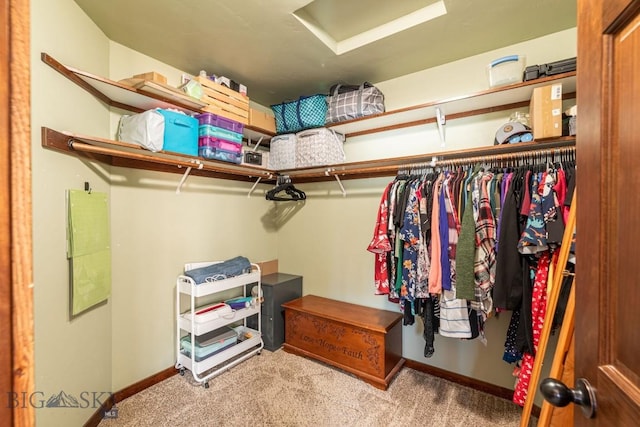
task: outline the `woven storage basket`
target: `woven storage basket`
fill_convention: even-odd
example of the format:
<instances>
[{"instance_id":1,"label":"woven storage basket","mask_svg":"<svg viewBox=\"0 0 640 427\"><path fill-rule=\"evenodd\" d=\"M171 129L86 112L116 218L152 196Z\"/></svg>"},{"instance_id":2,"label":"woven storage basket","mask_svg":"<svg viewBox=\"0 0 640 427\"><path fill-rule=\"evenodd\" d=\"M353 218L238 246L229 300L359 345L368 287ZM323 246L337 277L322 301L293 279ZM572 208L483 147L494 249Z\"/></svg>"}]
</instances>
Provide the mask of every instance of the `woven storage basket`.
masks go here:
<instances>
[{"instance_id":1,"label":"woven storage basket","mask_svg":"<svg viewBox=\"0 0 640 427\"><path fill-rule=\"evenodd\" d=\"M317 128L296 133L297 140L296 145L296 167L304 167L319 166L337 164L345 162L345 156L343 148L343 144L345 139L343 135L327 128Z\"/></svg>"},{"instance_id":2,"label":"woven storage basket","mask_svg":"<svg viewBox=\"0 0 640 427\"><path fill-rule=\"evenodd\" d=\"M270 169L278 170L287 169L291 169L296 167L296 134L286 134L282 135L278 135L272 138L270 144L270 149L268 167Z\"/></svg>"}]
</instances>

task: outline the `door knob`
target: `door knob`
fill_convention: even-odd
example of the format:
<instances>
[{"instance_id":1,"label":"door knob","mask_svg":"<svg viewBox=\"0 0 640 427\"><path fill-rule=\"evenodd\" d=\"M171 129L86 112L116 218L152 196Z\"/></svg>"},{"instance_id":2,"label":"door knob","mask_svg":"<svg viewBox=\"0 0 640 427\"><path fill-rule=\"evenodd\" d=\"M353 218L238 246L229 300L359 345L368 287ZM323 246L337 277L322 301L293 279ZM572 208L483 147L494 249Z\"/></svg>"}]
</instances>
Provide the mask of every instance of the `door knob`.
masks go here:
<instances>
[{"instance_id":1,"label":"door knob","mask_svg":"<svg viewBox=\"0 0 640 427\"><path fill-rule=\"evenodd\" d=\"M571 389L561 382L552 378L545 378L540 384L540 390L544 398L551 404L558 407L562 407L566 406L570 403L574 403L580 406L583 414L587 418L593 418L597 407L596 403L595 390L586 379L582 378L577 379L575 389Z\"/></svg>"}]
</instances>

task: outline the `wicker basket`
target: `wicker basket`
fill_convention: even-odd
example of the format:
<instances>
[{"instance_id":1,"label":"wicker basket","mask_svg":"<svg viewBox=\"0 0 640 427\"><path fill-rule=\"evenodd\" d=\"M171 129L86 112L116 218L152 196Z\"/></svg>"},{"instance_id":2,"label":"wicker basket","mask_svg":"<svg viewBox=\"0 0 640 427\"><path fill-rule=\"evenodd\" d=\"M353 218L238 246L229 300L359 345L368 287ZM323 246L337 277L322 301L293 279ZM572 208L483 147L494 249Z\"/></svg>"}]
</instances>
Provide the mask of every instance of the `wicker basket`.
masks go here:
<instances>
[{"instance_id":1,"label":"wicker basket","mask_svg":"<svg viewBox=\"0 0 640 427\"><path fill-rule=\"evenodd\" d=\"M268 167L270 169L278 170L287 169L291 169L296 167L296 134L285 134L281 135L278 135L272 138L270 144L270 149Z\"/></svg>"},{"instance_id":2,"label":"wicker basket","mask_svg":"<svg viewBox=\"0 0 640 427\"><path fill-rule=\"evenodd\" d=\"M297 140L296 145L296 167L306 167L330 165L337 164L345 162L345 154L343 148L343 144L345 139L343 135L327 128L317 128L296 133Z\"/></svg>"}]
</instances>

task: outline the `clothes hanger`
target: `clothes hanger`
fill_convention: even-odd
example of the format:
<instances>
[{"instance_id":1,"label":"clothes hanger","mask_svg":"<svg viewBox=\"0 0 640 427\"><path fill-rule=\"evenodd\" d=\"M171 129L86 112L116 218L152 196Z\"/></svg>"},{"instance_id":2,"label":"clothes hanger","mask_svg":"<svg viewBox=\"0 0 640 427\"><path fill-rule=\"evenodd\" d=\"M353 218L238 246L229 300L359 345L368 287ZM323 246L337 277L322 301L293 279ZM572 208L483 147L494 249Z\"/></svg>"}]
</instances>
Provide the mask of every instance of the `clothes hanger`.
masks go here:
<instances>
[{"instance_id":1,"label":"clothes hanger","mask_svg":"<svg viewBox=\"0 0 640 427\"><path fill-rule=\"evenodd\" d=\"M268 191L265 196L267 200L280 201L297 201L306 199L306 195L303 191L296 188L295 187L288 176L278 176L277 183L276 187Z\"/></svg>"}]
</instances>

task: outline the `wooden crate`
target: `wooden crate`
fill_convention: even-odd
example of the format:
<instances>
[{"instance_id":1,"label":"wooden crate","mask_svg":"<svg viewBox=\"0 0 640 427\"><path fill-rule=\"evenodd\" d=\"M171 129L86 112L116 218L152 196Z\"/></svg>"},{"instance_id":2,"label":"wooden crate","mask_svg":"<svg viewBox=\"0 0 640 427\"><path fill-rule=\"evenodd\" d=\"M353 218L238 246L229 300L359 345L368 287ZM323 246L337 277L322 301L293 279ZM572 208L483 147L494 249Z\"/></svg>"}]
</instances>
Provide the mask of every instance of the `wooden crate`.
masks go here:
<instances>
[{"instance_id":1,"label":"wooden crate","mask_svg":"<svg viewBox=\"0 0 640 427\"><path fill-rule=\"evenodd\" d=\"M242 94L217 83L205 77L198 76L194 78L203 86L203 97L200 99L208 105L202 110L248 125L249 123L249 98Z\"/></svg>"},{"instance_id":2,"label":"wooden crate","mask_svg":"<svg viewBox=\"0 0 640 427\"><path fill-rule=\"evenodd\" d=\"M285 311L285 350L293 353L310 357L352 373L376 387L385 390L396 373L400 370L405 360L401 357L402 349L402 315L398 313L361 306L311 295L307 295L301 298L282 304Z\"/></svg>"}]
</instances>

